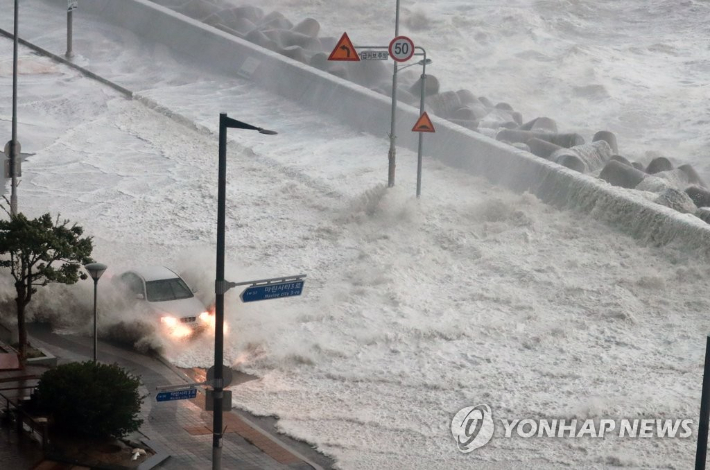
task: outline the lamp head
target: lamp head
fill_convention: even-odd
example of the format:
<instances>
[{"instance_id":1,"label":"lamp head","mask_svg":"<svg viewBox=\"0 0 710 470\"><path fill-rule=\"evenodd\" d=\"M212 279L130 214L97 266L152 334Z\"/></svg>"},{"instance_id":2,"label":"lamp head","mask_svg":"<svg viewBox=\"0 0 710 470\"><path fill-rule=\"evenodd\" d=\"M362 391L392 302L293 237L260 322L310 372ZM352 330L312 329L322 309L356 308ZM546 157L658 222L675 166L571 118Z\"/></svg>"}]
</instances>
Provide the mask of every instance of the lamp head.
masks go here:
<instances>
[{"instance_id":1,"label":"lamp head","mask_svg":"<svg viewBox=\"0 0 710 470\"><path fill-rule=\"evenodd\" d=\"M266 129L261 128L232 118L228 117L226 113L220 113L220 126L223 126L227 128L231 128L251 130L257 130L260 134L273 135L277 134L277 132Z\"/></svg>"},{"instance_id":2,"label":"lamp head","mask_svg":"<svg viewBox=\"0 0 710 470\"><path fill-rule=\"evenodd\" d=\"M107 269L107 265L100 263L91 263L84 266L87 271L94 281L98 281L99 279L106 270Z\"/></svg>"}]
</instances>

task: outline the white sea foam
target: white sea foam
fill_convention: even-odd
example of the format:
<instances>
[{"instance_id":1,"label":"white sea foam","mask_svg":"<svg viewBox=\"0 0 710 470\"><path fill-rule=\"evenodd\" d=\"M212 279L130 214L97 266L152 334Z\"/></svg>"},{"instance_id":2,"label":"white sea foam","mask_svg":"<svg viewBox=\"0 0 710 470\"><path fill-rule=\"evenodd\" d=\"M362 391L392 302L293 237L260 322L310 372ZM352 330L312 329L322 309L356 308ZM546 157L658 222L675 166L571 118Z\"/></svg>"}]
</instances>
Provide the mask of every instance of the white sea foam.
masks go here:
<instances>
[{"instance_id":1,"label":"white sea foam","mask_svg":"<svg viewBox=\"0 0 710 470\"><path fill-rule=\"evenodd\" d=\"M449 420L461 407L488 402L497 417L696 416L709 303L702 294L710 271L704 263L673 247L650 249L585 216L550 208L529 195L513 194L433 161L424 161L424 198L413 200L415 155L400 150L397 187L385 192L386 141L351 131L241 83L203 73L187 76L166 68L143 76L146 58L127 37L121 58L93 65L120 74L141 87L141 93L215 131L215 109L238 109L256 122L266 122L283 133L269 140L257 134L241 133L230 142L228 205L228 278L234 281L305 272L308 276L303 297L244 305L231 290L226 297L230 331L224 356L237 367L262 377L234 389L235 404L259 414L280 416L279 428L336 457L341 469L454 468L500 462L509 468L600 467L607 465L688 467L693 456L693 441L637 441L494 440L473 455L460 455L449 433ZM32 73L23 78L21 120L42 126L21 125L23 143L38 153L24 164L19 206L30 215L56 211L85 226L96 241L95 257L117 271L136 264L166 264L186 272L208 301L213 277L217 138L185 128L58 65L56 74ZM649 11L636 11L639 24L619 19L626 26L606 33L628 43L605 45L600 32L585 33L585 47L560 34L618 16L611 3L519 2L515 8L454 2L416 5L423 16L416 33L429 34L444 81L516 105L528 115L547 114L587 135L610 116L640 142L652 134L651 143L686 135L690 107L657 97L703 94L689 84L675 86L668 68L650 74L650 66L667 47L628 52L634 27L640 29L646 14L678 20L675 10L659 11L666 2L644 2ZM317 18L335 35L357 19L375 40L387 40L383 22L392 5L299 1L278 6ZM208 335L165 352L179 365L205 367L214 360ZM676 119L669 134L644 129L662 102L664 118ZM606 69L621 66L623 56L632 65L620 79L607 79ZM86 312L90 290L84 285L76 290L76 308ZM40 62L35 71L46 70L48 62L23 51L23 60ZM452 81L466 76L454 67L467 67L474 85ZM689 31L682 29L667 41L676 47ZM470 39L483 46L471 60ZM521 61L531 79L519 83ZM649 84L657 85L666 95L650 95ZM0 114L9 115L9 102L2 102ZM704 8L704 4L689 2L683 8ZM0 82L7 90L10 77L0 75ZM623 2L629 11L643 4Z\"/></svg>"},{"instance_id":2,"label":"white sea foam","mask_svg":"<svg viewBox=\"0 0 710 470\"><path fill-rule=\"evenodd\" d=\"M706 33L710 4L702 1L643 0L617 1L512 0L504 2L486 1L437 0L430 2L401 2L400 34L409 35L416 44L424 47L434 62L426 71L440 79L442 90L470 89L478 96L485 95L494 102L507 101L529 119L542 115L556 119L561 130L580 133L589 141L599 129L617 132L621 154L632 160L649 162L646 152L657 150L677 163L691 162L704 177L710 175L710 162L706 154L707 140L705 136L710 114L706 106L710 93L705 84L710 67L707 60ZM388 44L394 34L395 2L265 0L258 5L266 11L278 10L296 22L310 16L321 21L321 36L339 36L346 30L355 43Z\"/></svg>"}]
</instances>

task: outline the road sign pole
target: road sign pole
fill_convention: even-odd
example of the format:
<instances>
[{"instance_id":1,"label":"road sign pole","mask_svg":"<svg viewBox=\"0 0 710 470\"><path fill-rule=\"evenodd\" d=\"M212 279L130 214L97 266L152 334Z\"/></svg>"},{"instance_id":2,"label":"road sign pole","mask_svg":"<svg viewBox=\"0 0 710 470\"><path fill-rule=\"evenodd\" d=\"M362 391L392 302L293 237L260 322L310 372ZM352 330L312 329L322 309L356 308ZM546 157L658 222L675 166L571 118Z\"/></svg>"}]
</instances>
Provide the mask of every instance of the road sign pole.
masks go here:
<instances>
[{"instance_id":1,"label":"road sign pole","mask_svg":"<svg viewBox=\"0 0 710 470\"><path fill-rule=\"evenodd\" d=\"M390 138L390 146L388 156L388 187L393 187L395 184L396 150L395 144L396 138L395 130L396 122L397 85L397 71L398 67L397 62L394 62L392 93L391 116L391 128L389 136Z\"/></svg>"},{"instance_id":2,"label":"road sign pole","mask_svg":"<svg viewBox=\"0 0 710 470\"><path fill-rule=\"evenodd\" d=\"M67 12L67 48L65 56L69 59L73 57L72 43L73 41L73 10L69 9Z\"/></svg>"},{"instance_id":3,"label":"road sign pole","mask_svg":"<svg viewBox=\"0 0 710 470\"><path fill-rule=\"evenodd\" d=\"M417 182L416 197L419 198L421 193L422 164L423 132L419 132L418 147L417 176ZM423 53L423 59L422 63L423 67L421 78L420 112L420 116L424 113L425 99L426 68L426 52L423 48L419 48Z\"/></svg>"},{"instance_id":4,"label":"road sign pole","mask_svg":"<svg viewBox=\"0 0 710 470\"><path fill-rule=\"evenodd\" d=\"M93 362L96 363L97 361L97 291L98 279L94 279L94 297L93 320Z\"/></svg>"},{"instance_id":5,"label":"road sign pole","mask_svg":"<svg viewBox=\"0 0 710 470\"><path fill-rule=\"evenodd\" d=\"M223 393L222 384L224 303L225 285L224 273L225 267L225 236L226 190L226 171L227 117L226 113L220 113L219 130L218 195L218 213L216 273L215 290L216 295L215 306L215 326L214 377L215 381L214 394L212 470L221 470L222 432L222 405Z\"/></svg>"},{"instance_id":6,"label":"road sign pole","mask_svg":"<svg viewBox=\"0 0 710 470\"><path fill-rule=\"evenodd\" d=\"M708 437L708 429L710 418L710 335L706 339L706 349L703 378L702 384L700 414L698 426L698 438L697 442L695 468L697 470L705 470L706 466L706 460Z\"/></svg>"},{"instance_id":7,"label":"road sign pole","mask_svg":"<svg viewBox=\"0 0 710 470\"><path fill-rule=\"evenodd\" d=\"M215 306L215 356L213 385L214 391L213 437L212 470L221 470L223 419L222 413L223 391L223 350L224 342L223 338L224 328L224 296L228 288L227 283L224 278L225 262L226 179L227 169L226 153L227 139L227 129L232 128L256 130L263 134L272 135L276 132L254 126L228 117L226 113L220 113L219 125L218 174L217 242L216 253Z\"/></svg>"},{"instance_id":8,"label":"road sign pole","mask_svg":"<svg viewBox=\"0 0 710 470\"><path fill-rule=\"evenodd\" d=\"M392 99L391 114L390 147L388 157L388 187L393 187L395 183L396 153L396 129L395 131L396 123L397 89L397 80L398 64L395 60L393 71ZM396 0L395 36L395 37L399 36L399 22L400 0Z\"/></svg>"},{"instance_id":9,"label":"road sign pole","mask_svg":"<svg viewBox=\"0 0 710 470\"><path fill-rule=\"evenodd\" d=\"M19 19L19 0L15 0L14 5L14 31L13 54L13 67L12 110L12 133L10 151L10 165L11 187L11 194L10 207L12 216L17 214L17 178L15 169L17 158L17 91L18 57L18 41Z\"/></svg>"}]
</instances>

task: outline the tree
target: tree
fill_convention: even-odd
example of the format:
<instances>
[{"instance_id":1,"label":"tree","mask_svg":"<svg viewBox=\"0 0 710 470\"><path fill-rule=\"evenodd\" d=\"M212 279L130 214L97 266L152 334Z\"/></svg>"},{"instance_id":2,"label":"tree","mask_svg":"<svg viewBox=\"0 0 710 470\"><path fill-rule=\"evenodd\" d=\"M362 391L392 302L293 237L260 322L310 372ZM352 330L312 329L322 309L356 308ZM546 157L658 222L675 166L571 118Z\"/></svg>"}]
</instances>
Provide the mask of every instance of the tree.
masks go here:
<instances>
[{"instance_id":1,"label":"tree","mask_svg":"<svg viewBox=\"0 0 710 470\"><path fill-rule=\"evenodd\" d=\"M103 438L109 436L120 438L129 433L138 430L144 420L137 418L143 399L137 391L141 381L116 364L104 364L87 361L82 363L72 363L61 365L42 374L36 391L36 404L37 410L48 413L52 416L54 429L73 435Z\"/></svg>"},{"instance_id":2,"label":"tree","mask_svg":"<svg viewBox=\"0 0 710 470\"><path fill-rule=\"evenodd\" d=\"M8 214L9 220L0 220L0 267L9 268L15 281L20 360L24 363L26 358L27 333L25 323L25 308L37 291L36 287L46 285L51 282L74 284L80 279L86 279L87 275L80 271L81 265L92 262L90 256L93 248L91 236L82 238L83 229L75 224L69 227L69 220L59 221L59 216L54 222L49 213L31 220L21 213L14 215Z\"/></svg>"}]
</instances>

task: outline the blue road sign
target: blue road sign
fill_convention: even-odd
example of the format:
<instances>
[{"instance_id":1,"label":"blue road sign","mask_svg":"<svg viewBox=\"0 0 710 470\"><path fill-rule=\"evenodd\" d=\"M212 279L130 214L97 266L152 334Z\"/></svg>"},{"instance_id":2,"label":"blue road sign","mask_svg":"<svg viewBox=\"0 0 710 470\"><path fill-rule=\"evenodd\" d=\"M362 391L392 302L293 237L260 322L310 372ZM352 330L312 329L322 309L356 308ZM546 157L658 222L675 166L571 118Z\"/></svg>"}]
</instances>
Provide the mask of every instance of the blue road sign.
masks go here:
<instances>
[{"instance_id":1,"label":"blue road sign","mask_svg":"<svg viewBox=\"0 0 710 470\"><path fill-rule=\"evenodd\" d=\"M263 285L251 286L244 290L240 296L243 302L249 302L301 295L303 287L304 280L299 280Z\"/></svg>"},{"instance_id":2,"label":"blue road sign","mask_svg":"<svg viewBox=\"0 0 710 470\"><path fill-rule=\"evenodd\" d=\"M193 388L187 389L161 392L156 395L156 401L160 402L164 401L168 401L188 399L196 398L197 394L197 389Z\"/></svg>"}]
</instances>

